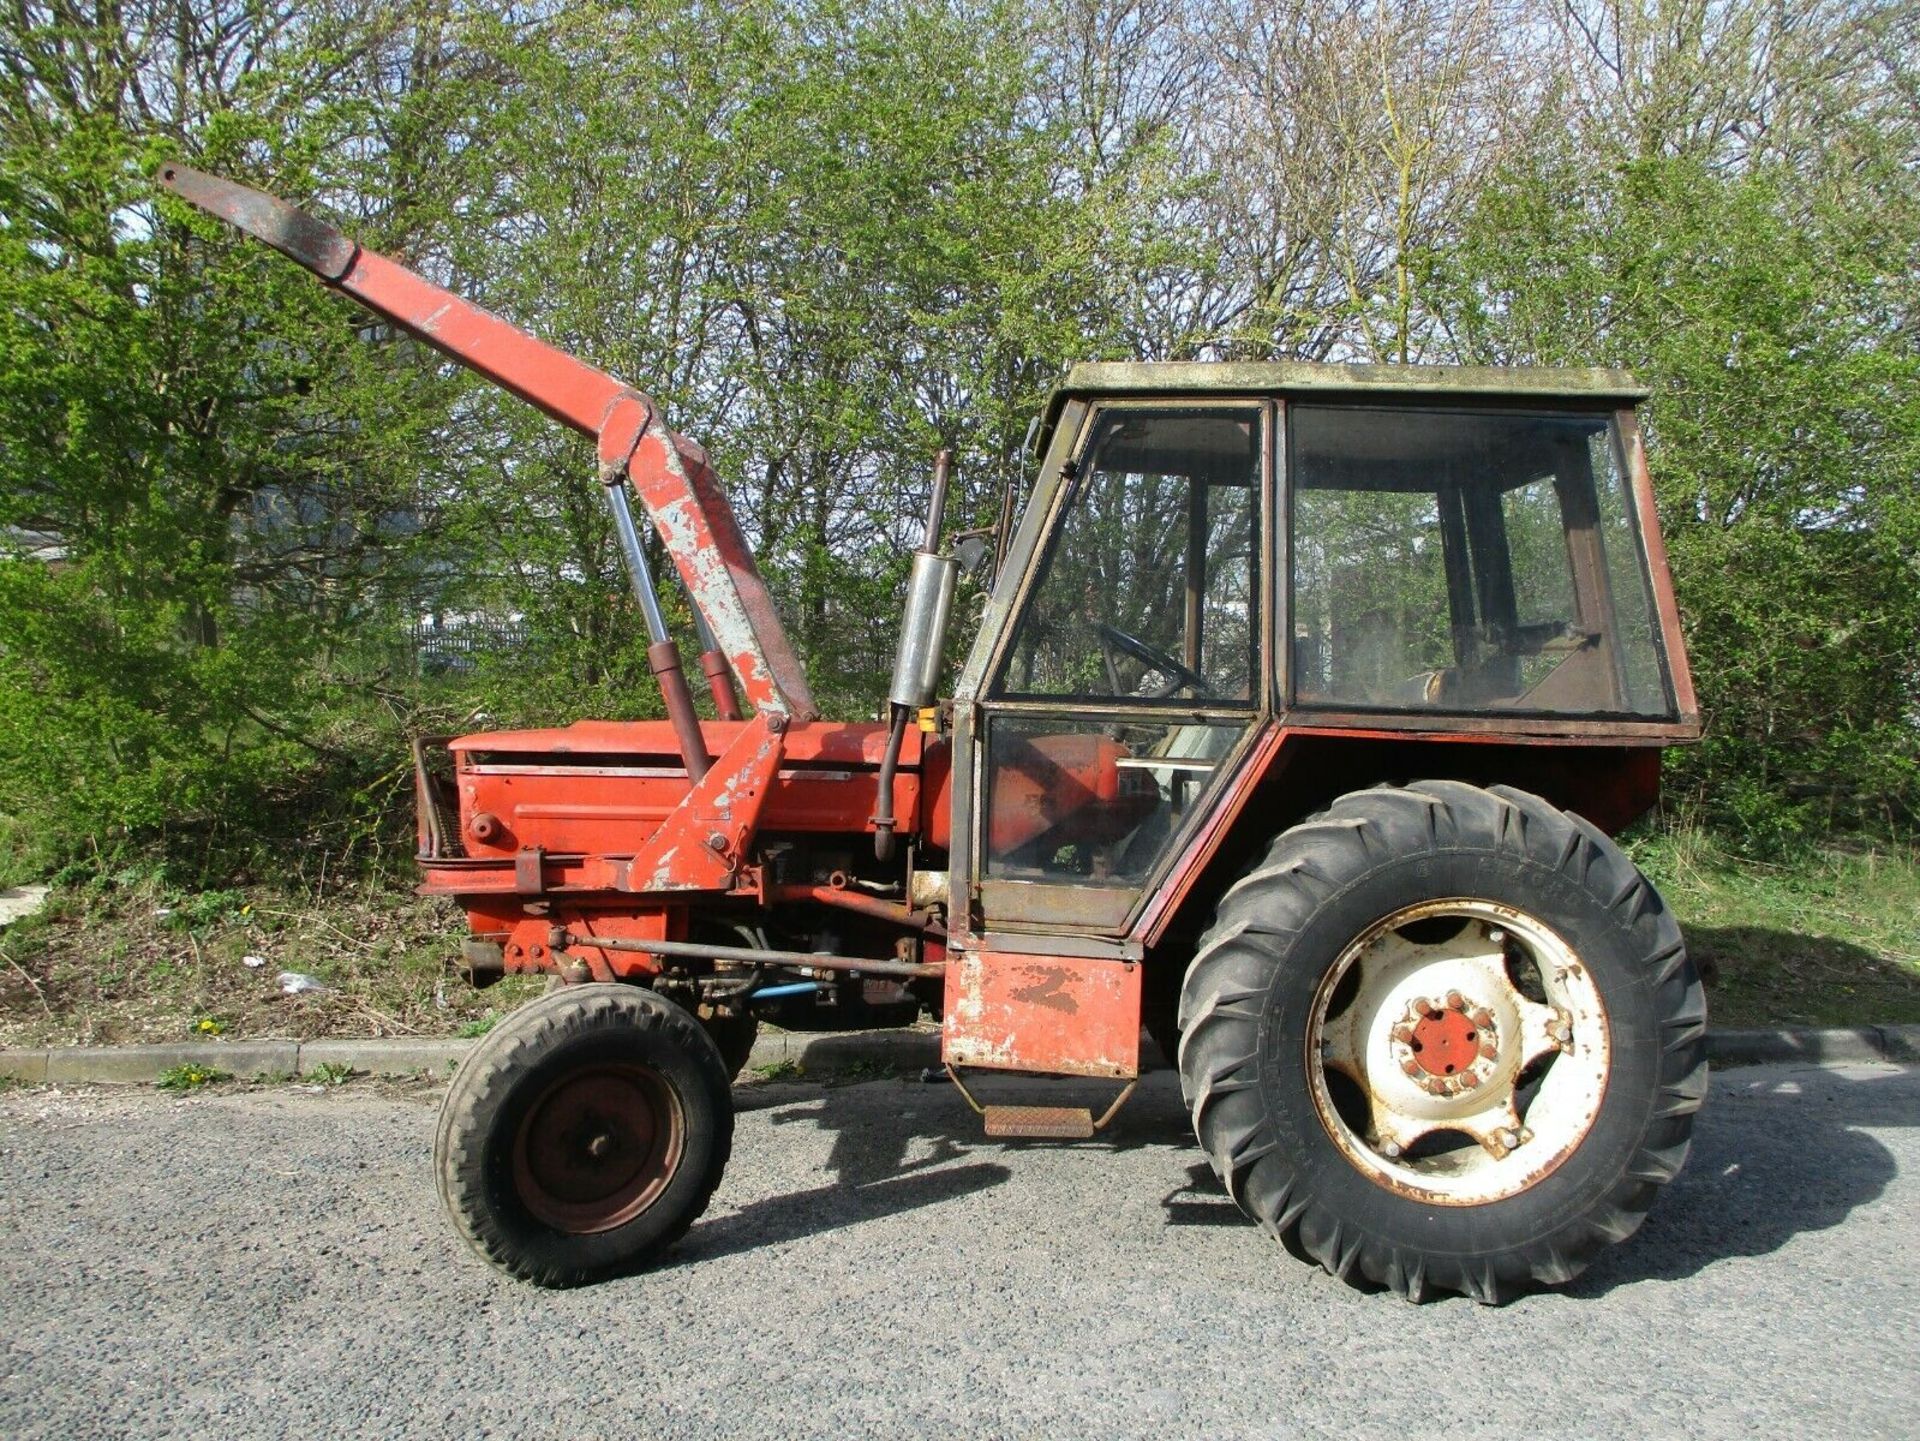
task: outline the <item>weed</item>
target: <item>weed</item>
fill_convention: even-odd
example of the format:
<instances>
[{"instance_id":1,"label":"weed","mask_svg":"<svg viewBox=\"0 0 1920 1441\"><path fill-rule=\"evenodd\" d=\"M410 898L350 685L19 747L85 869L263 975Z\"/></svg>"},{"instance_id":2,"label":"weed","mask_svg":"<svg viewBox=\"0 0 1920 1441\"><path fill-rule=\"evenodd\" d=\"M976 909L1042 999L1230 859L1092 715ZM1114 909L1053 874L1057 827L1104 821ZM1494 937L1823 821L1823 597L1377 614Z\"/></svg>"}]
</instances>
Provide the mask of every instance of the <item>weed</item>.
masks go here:
<instances>
[{"instance_id":1,"label":"weed","mask_svg":"<svg viewBox=\"0 0 1920 1441\"><path fill-rule=\"evenodd\" d=\"M872 1080L890 1078L896 1074L896 1068L885 1062L867 1058L858 1058L836 1068L834 1078L838 1083L849 1084Z\"/></svg>"},{"instance_id":2,"label":"weed","mask_svg":"<svg viewBox=\"0 0 1920 1441\"><path fill-rule=\"evenodd\" d=\"M289 1084L297 1079L295 1071L278 1069L258 1072L252 1078L254 1084L272 1086Z\"/></svg>"},{"instance_id":3,"label":"weed","mask_svg":"<svg viewBox=\"0 0 1920 1441\"><path fill-rule=\"evenodd\" d=\"M209 1016L203 1016L194 1023L192 1029L195 1034L201 1036L217 1036L223 1033L226 1028L225 1023L217 1017Z\"/></svg>"},{"instance_id":4,"label":"weed","mask_svg":"<svg viewBox=\"0 0 1920 1441\"><path fill-rule=\"evenodd\" d=\"M777 1061L754 1067L754 1073L764 1079L770 1081L788 1080L799 1078L803 1073L802 1066L790 1059L784 1058Z\"/></svg>"},{"instance_id":5,"label":"weed","mask_svg":"<svg viewBox=\"0 0 1920 1441\"><path fill-rule=\"evenodd\" d=\"M252 908L243 891L228 889L220 889L201 892L179 898L173 905L166 919L168 927L174 929L203 930L230 920L246 921L251 918Z\"/></svg>"},{"instance_id":6,"label":"weed","mask_svg":"<svg viewBox=\"0 0 1920 1441\"><path fill-rule=\"evenodd\" d=\"M455 1030L456 1037L463 1039L475 1039L485 1035L493 1029L499 1018L496 1013L489 1012L487 1015L463 1022Z\"/></svg>"},{"instance_id":7,"label":"weed","mask_svg":"<svg viewBox=\"0 0 1920 1441\"><path fill-rule=\"evenodd\" d=\"M322 1062L311 1068L306 1074L303 1079L306 1084L330 1087L337 1087L345 1084L354 1076L354 1071L352 1067L343 1063L333 1062Z\"/></svg>"},{"instance_id":8,"label":"weed","mask_svg":"<svg viewBox=\"0 0 1920 1441\"><path fill-rule=\"evenodd\" d=\"M179 1064L162 1071L155 1084L159 1089L176 1093L187 1092L209 1085L233 1079L232 1073L214 1066L192 1062Z\"/></svg>"}]
</instances>

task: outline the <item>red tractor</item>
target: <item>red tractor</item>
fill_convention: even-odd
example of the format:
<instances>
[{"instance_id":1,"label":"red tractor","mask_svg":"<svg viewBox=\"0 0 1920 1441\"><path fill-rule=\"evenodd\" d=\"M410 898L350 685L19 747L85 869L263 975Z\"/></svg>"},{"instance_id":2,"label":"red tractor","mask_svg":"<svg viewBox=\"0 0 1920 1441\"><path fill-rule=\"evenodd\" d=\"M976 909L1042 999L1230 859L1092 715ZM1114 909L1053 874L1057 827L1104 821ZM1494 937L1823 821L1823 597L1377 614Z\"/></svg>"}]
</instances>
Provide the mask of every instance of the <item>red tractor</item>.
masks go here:
<instances>
[{"instance_id":1,"label":"red tractor","mask_svg":"<svg viewBox=\"0 0 1920 1441\"><path fill-rule=\"evenodd\" d=\"M949 700L934 696L960 561L943 540L944 460L913 569L885 720L823 720L708 459L645 397L267 195L172 165L162 184L288 254L373 311L598 442L599 474L646 622L668 718L461 736L416 748L423 885L466 909L470 974L549 973L556 985L486 1035L452 1080L435 1144L440 1189L453 1222L484 1257L545 1286L582 1283L642 1264L689 1228L717 1187L732 1143L731 1079L745 1061L761 1007L805 1004L883 1016L922 1003L942 1019L944 1060L957 1087L978 1070L1109 1079L1121 1093L1104 1117L1058 1107L982 1106L988 1136L1090 1136L1140 1074L1142 1025L1177 1068L1198 1140L1233 1201L1301 1256L1412 1298L1459 1291L1487 1302L1575 1275L1605 1244L1627 1238L1684 1159L1706 1084L1703 992L1671 912L1610 836L1656 802L1662 747L1697 737L1698 720L1634 408L1643 393L1616 372L1288 364L1090 364L1073 369L1036 424L1037 480L999 550L983 621ZM636 495L692 602L712 720L695 708L630 506Z\"/></svg>"}]
</instances>

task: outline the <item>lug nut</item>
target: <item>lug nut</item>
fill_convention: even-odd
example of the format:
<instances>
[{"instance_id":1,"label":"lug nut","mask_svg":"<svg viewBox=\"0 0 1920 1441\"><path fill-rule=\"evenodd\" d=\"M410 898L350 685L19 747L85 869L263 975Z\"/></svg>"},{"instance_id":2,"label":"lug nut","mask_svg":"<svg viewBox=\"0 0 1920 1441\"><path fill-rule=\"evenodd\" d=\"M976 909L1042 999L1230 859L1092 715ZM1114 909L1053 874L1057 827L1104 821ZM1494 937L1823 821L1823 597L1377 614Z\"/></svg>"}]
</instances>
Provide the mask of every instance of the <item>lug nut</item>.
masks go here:
<instances>
[{"instance_id":1,"label":"lug nut","mask_svg":"<svg viewBox=\"0 0 1920 1441\"><path fill-rule=\"evenodd\" d=\"M1478 1087L1480 1083L1480 1077L1474 1072L1469 1070L1460 1073L1456 1078L1459 1086L1463 1089L1473 1089Z\"/></svg>"},{"instance_id":2,"label":"lug nut","mask_svg":"<svg viewBox=\"0 0 1920 1441\"><path fill-rule=\"evenodd\" d=\"M1458 990L1450 990L1446 996L1446 1005L1448 1009L1458 1012L1464 1012L1466 1005L1464 998Z\"/></svg>"},{"instance_id":3,"label":"lug nut","mask_svg":"<svg viewBox=\"0 0 1920 1441\"><path fill-rule=\"evenodd\" d=\"M1389 1140L1382 1143L1380 1148L1382 1153L1390 1159L1396 1159L1402 1155L1402 1148L1397 1142Z\"/></svg>"}]
</instances>

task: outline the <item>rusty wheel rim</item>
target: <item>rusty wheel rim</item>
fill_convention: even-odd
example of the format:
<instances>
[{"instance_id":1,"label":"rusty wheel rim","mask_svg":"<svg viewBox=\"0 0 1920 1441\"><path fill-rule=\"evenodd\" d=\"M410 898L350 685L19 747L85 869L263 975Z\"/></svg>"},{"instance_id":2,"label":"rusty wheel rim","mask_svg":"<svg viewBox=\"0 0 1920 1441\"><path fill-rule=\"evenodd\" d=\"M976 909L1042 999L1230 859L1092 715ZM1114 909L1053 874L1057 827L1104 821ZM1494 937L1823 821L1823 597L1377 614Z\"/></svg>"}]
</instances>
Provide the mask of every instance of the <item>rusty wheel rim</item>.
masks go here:
<instances>
[{"instance_id":1,"label":"rusty wheel rim","mask_svg":"<svg viewBox=\"0 0 1920 1441\"><path fill-rule=\"evenodd\" d=\"M1596 1121L1607 1086L1612 1040L1607 1012L1592 977L1571 946L1552 929L1523 911L1484 900L1452 898L1406 907L1371 926L1343 951L1316 990L1306 1058L1313 1102L1328 1133L1349 1162L1379 1186L1432 1205L1481 1205L1521 1193L1545 1178L1579 1147Z\"/></svg>"},{"instance_id":2,"label":"rusty wheel rim","mask_svg":"<svg viewBox=\"0 0 1920 1441\"><path fill-rule=\"evenodd\" d=\"M658 1072L639 1065L620 1063L581 1068L555 1079L532 1101L516 1131L513 1148L513 1179L519 1198L534 1217L557 1230L578 1235L601 1233L628 1223L655 1202L677 1171L684 1149L685 1123L677 1098Z\"/></svg>"}]
</instances>

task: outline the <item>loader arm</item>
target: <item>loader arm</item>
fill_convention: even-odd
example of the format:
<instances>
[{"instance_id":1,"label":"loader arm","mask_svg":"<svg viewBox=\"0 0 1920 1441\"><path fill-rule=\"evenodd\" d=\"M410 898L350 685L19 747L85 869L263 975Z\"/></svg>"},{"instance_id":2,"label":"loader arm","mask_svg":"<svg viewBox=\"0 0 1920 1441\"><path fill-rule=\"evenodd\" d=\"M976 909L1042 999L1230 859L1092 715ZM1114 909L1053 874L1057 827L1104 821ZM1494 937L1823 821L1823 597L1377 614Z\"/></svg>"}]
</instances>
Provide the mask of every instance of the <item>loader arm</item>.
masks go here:
<instances>
[{"instance_id":1,"label":"loader arm","mask_svg":"<svg viewBox=\"0 0 1920 1441\"><path fill-rule=\"evenodd\" d=\"M754 710L806 721L817 715L805 678L737 521L702 448L668 428L650 397L359 244L281 199L183 165L167 163L157 174L162 187L296 260L330 286L553 418L596 440L602 484L632 484L699 611Z\"/></svg>"}]
</instances>

